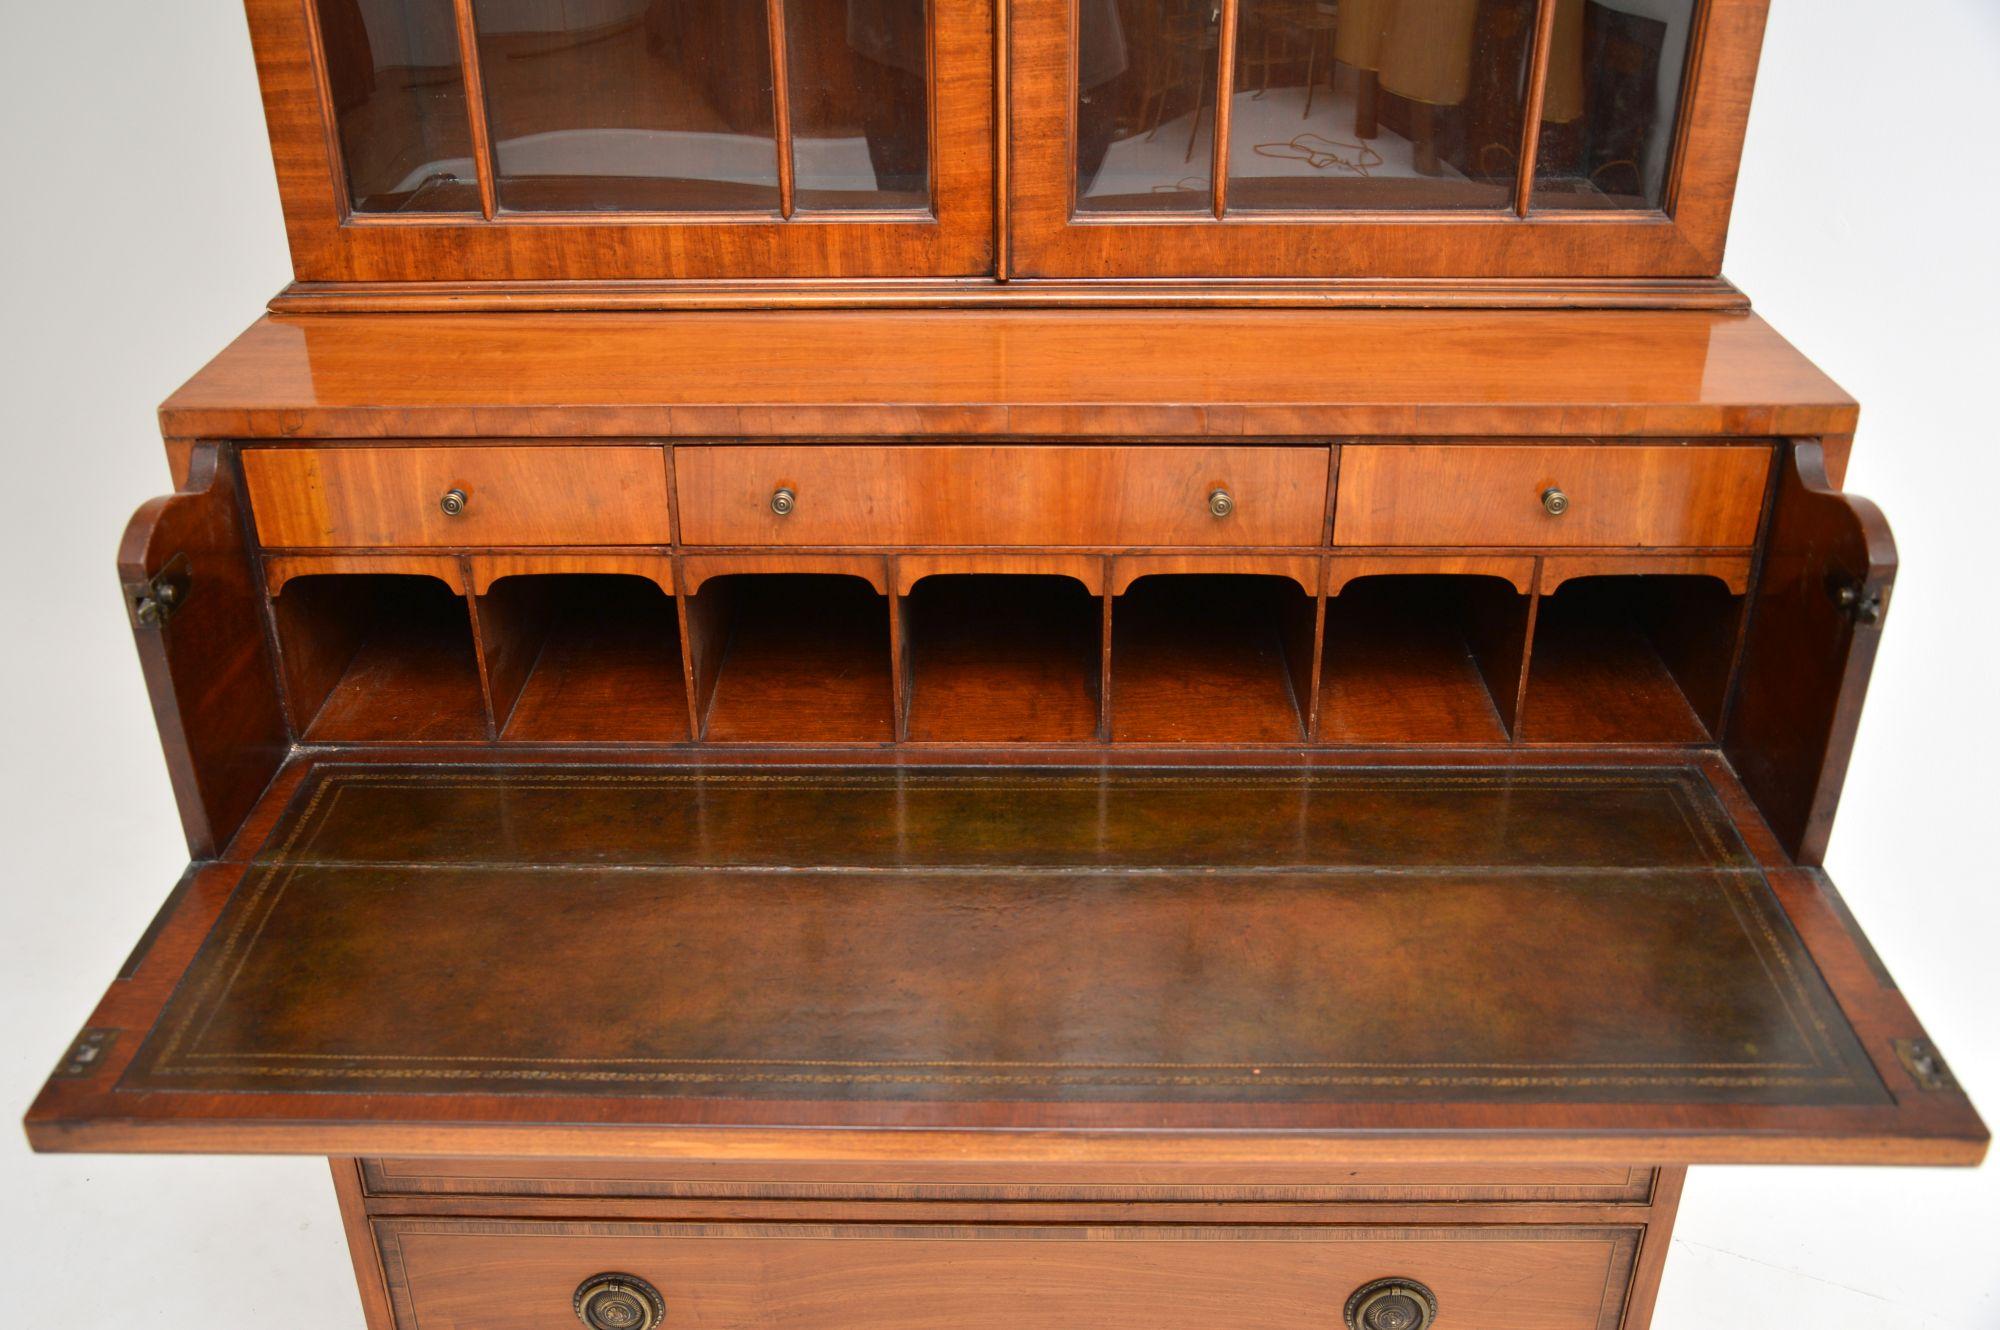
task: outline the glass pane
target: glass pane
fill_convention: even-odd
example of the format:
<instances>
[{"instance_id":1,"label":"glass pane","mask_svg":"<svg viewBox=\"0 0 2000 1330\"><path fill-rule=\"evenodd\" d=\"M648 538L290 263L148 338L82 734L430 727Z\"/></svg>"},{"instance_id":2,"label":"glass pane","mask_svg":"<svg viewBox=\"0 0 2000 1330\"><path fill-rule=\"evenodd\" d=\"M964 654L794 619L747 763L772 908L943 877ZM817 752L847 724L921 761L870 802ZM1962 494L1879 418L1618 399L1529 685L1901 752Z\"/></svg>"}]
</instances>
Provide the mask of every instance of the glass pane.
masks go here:
<instances>
[{"instance_id":1,"label":"glass pane","mask_svg":"<svg viewBox=\"0 0 2000 1330\"><path fill-rule=\"evenodd\" d=\"M1504 209L1513 205L1536 8L1534 0L1269 0L1241 0L1231 120L1229 210Z\"/></svg>"},{"instance_id":2,"label":"glass pane","mask_svg":"<svg viewBox=\"0 0 2000 1330\"><path fill-rule=\"evenodd\" d=\"M1549 82L1538 149L1534 205L1546 209L1601 208L1658 209L1663 205L1697 0L1559 0Z\"/></svg>"},{"instance_id":3,"label":"glass pane","mask_svg":"<svg viewBox=\"0 0 2000 1330\"><path fill-rule=\"evenodd\" d=\"M1220 19L1218 0L1076 0L1078 31L1076 178L1076 207L1080 212L1205 211L1209 208Z\"/></svg>"},{"instance_id":4,"label":"glass pane","mask_svg":"<svg viewBox=\"0 0 2000 1330\"><path fill-rule=\"evenodd\" d=\"M520 211L676 211L775 210L778 201L768 21L764 5L746 0L474 0L481 70L497 164L499 204Z\"/></svg>"},{"instance_id":5,"label":"glass pane","mask_svg":"<svg viewBox=\"0 0 2000 1330\"><path fill-rule=\"evenodd\" d=\"M802 210L921 208L930 203L928 86L929 40L925 0L786 0L789 100L794 142L795 204Z\"/></svg>"},{"instance_id":6,"label":"glass pane","mask_svg":"<svg viewBox=\"0 0 2000 1330\"><path fill-rule=\"evenodd\" d=\"M473 161L456 27L451 0L319 0L318 13L328 78L337 120L353 212L479 212L476 168Z\"/></svg>"}]
</instances>

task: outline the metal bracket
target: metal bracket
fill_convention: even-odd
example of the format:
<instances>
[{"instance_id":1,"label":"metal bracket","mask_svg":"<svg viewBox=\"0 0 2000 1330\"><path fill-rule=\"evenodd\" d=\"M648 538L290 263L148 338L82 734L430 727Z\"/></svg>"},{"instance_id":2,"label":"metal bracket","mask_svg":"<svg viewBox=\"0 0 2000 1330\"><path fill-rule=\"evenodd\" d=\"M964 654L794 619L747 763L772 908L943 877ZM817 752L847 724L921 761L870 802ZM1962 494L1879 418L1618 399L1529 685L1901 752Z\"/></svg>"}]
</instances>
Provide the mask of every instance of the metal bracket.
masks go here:
<instances>
[{"instance_id":1,"label":"metal bracket","mask_svg":"<svg viewBox=\"0 0 2000 1330\"><path fill-rule=\"evenodd\" d=\"M1836 577L1829 585L1829 593L1837 606L1858 625L1873 625L1880 622L1883 614L1883 591L1879 588L1870 588L1856 580Z\"/></svg>"},{"instance_id":2,"label":"metal bracket","mask_svg":"<svg viewBox=\"0 0 2000 1330\"><path fill-rule=\"evenodd\" d=\"M156 575L143 583L127 585L131 611L139 626L156 628L162 626L185 604L191 582L191 566L184 552L171 557Z\"/></svg>"},{"instance_id":3,"label":"metal bracket","mask_svg":"<svg viewBox=\"0 0 2000 1330\"><path fill-rule=\"evenodd\" d=\"M107 1053L119 1034L115 1028L86 1028L71 1047L53 1074L54 1078L65 1079L81 1078L94 1072L104 1063Z\"/></svg>"},{"instance_id":4,"label":"metal bracket","mask_svg":"<svg viewBox=\"0 0 2000 1330\"><path fill-rule=\"evenodd\" d=\"M1899 1061L1921 1089L1933 1092L1958 1089L1957 1083L1949 1068L1928 1041L1915 1039L1897 1039L1892 1042Z\"/></svg>"}]
</instances>

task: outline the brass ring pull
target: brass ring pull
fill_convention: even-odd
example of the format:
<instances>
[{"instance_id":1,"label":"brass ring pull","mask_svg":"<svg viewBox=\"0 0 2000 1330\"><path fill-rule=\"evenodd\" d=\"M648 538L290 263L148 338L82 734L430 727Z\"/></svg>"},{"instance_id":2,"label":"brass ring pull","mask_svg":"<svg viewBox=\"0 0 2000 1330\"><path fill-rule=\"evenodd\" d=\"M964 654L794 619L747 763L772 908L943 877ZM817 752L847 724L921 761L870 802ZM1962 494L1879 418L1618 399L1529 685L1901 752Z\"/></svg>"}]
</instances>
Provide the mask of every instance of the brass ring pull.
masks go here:
<instances>
[{"instance_id":1,"label":"brass ring pull","mask_svg":"<svg viewBox=\"0 0 2000 1330\"><path fill-rule=\"evenodd\" d=\"M1546 512L1552 516L1561 516L1570 508L1570 499L1562 489L1553 486L1544 490L1541 495L1541 503Z\"/></svg>"},{"instance_id":2,"label":"brass ring pull","mask_svg":"<svg viewBox=\"0 0 2000 1330\"><path fill-rule=\"evenodd\" d=\"M770 505L772 512L781 517L789 516L796 508L796 493L791 487L779 487L771 494Z\"/></svg>"},{"instance_id":3,"label":"brass ring pull","mask_svg":"<svg viewBox=\"0 0 2000 1330\"><path fill-rule=\"evenodd\" d=\"M1348 1330L1427 1330L1438 1317L1438 1300L1428 1287L1411 1279L1394 1277L1372 1281L1358 1289L1350 1296L1345 1307L1345 1322Z\"/></svg>"},{"instance_id":4,"label":"brass ring pull","mask_svg":"<svg viewBox=\"0 0 2000 1330\"><path fill-rule=\"evenodd\" d=\"M1208 495L1208 508L1212 516L1218 519L1228 518L1234 510L1234 499L1226 489L1217 488Z\"/></svg>"},{"instance_id":5,"label":"brass ring pull","mask_svg":"<svg viewBox=\"0 0 2000 1330\"><path fill-rule=\"evenodd\" d=\"M664 1300L653 1285L635 1276L621 1273L603 1273L591 1277L579 1285L572 1302L577 1319L589 1330L657 1330L665 1316Z\"/></svg>"},{"instance_id":6,"label":"brass ring pull","mask_svg":"<svg viewBox=\"0 0 2000 1330\"><path fill-rule=\"evenodd\" d=\"M468 495L460 488L454 487L446 492L439 500L439 508L447 517L457 517L463 515L468 504Z\"/></svg>"}]
</instances>

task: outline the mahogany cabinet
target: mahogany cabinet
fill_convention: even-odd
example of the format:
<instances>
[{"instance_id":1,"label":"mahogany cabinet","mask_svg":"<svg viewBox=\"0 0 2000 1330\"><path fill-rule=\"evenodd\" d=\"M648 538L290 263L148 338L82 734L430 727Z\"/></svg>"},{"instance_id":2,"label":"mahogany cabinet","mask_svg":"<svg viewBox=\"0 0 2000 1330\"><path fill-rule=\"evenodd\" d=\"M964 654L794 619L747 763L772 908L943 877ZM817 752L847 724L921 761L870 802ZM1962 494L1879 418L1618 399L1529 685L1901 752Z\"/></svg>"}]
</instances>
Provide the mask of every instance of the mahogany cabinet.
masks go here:
<instances>
[{"instance_id":1,"label":"mahogany cabinet","mask_svg":"<svg viewBox=\"0 0 2000 1330\"><path fill-rule=\"evenodd\" d=\"M298 1152L329 1156L370 1330L1184 1326L1644 1330L1687 1167L1712 1163L1976 1164L1988 1133L1820 866L1897 570L1882 515L1840 489L1858 408L1720 278L1722 245L1761 24L1762 0L565 0L248 0L298 280L160 410L174 490L132 519L118 565L192 860L26 1118L40 1150Z\"/></svg>"}]
</instances>

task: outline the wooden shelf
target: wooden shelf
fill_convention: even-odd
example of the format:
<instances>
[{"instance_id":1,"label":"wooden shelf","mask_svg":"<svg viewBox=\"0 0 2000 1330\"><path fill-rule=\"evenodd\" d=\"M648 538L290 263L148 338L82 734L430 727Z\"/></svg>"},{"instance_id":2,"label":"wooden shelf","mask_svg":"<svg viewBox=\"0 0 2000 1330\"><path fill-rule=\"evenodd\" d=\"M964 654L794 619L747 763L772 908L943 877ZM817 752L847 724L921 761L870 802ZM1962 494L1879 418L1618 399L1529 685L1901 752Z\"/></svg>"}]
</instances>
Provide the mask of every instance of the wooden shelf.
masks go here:
<instances>
[{"instance_id":1,"label":"wooden shelf","mask_svg":"<svg viewBox=\"0 0 2000 1330\"><path fill-rule=\"evenodd\" d=\"M1520 737L1533 743L1708 744L1723 703L1741 613L1741 599L1708 577L1589 577L1571 582L1540 601Z\"/></svg>"},{"instance_id":2,"label":"wooden shelf","mask_svg":"<svg viewBox=\"0 0 2000 1330\"><path fill-rule=\"evenodd\" d=\"M1111 730L1114 741L1237 744L1299 743L1304 737L1300 681L1310 674L1312 602L1295 584L1283 578L1201 574L1145 577L1136 582L1113 605Z\"/></svg>"},{"instance_id":3,"label":"wooden shelf","mask_svg":"<svg viewBox=\"0 0 2000 1330\"><path fill-rule=\"evenodd\" d=\"M760 574L712 578L696 598L698 609L691 613L690 631L704 639L696 654L713 651L712 684L706 691L704 739L719 742L887 742L895 740L887 599L858 578L823 575Z\"/></svg>"},{"instance_id":4,"label":"wooden shelf","mask_svg":"<svg viewBox=\"0 0 2000 1330\"><path fill-rule=\"evenodd\" d=\"M1098 735L1103 603L1077 582L1060 576L933 576L918 583L904 601L910 686L907 738L919 742L1088 742Z\"/></svg>"},{"instance_id":5,"label":"wooden shelf","mask_svg":"<svg viewBox=\"0 0 2000 1330\"><path fill-rule=\"evenodd\" d=\"M487 738L486 712L470 621L462 598L434 578L387 574L341 574L295 578L280 595L278 618L296 724L308 742L442 742Z\"/></svg>"},{"instance_id":6,"label":"wooden shelf","mask_svg":"<svg viewBox=\"0 0 2000 1330\"><path fill-rule=\"evenodd\" d=\"M628 576L571 575L502 579L482 602L482 626L492 671L494 617L485 607L512 594L541 600L528 671L502 730L502 738L511 741L655 743L687 742L691 733L675 603L650 581Z\"/></svg>"},{"instance_id":7,"label":"wooden shelf","mask_svg":"<svg viewBox=\"0 0 2000 1330\"><path fill-rule=\"evenodd\" d=\"M1420 576L1360 578L1328 601L1321 678L1319 742L1331 744L1498 744L1510 738L1501 705L1511 711L1518 684L1527 601L1499 579ZM1498 705L1487 671L1499 682L1503 701Z\"/></svg>"}]
</instances>

